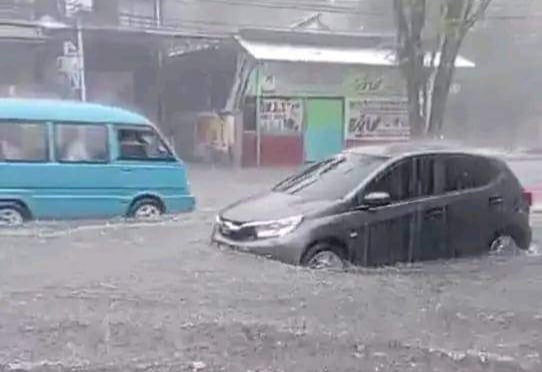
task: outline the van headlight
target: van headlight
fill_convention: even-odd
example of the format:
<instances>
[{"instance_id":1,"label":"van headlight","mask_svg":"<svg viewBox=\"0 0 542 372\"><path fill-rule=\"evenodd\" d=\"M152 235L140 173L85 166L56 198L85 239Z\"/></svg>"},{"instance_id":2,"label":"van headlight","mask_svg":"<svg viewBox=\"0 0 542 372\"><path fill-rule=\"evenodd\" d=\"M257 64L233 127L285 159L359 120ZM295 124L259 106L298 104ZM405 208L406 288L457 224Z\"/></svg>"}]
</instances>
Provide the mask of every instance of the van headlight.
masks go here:
<instances>
[{"instance_id":1,"label":"van headlight","mask_svg":"<svg viewBox=\"0 0 542 372\"><path fill-rule=\"evenodd\" d=\"M292 232L300 225L303 220L303 216L298 216L272 221L250 223L249 225L253 228L255 232L256 238L261 239L266 239L282 237Z\"/></svg>"}]
</instances>

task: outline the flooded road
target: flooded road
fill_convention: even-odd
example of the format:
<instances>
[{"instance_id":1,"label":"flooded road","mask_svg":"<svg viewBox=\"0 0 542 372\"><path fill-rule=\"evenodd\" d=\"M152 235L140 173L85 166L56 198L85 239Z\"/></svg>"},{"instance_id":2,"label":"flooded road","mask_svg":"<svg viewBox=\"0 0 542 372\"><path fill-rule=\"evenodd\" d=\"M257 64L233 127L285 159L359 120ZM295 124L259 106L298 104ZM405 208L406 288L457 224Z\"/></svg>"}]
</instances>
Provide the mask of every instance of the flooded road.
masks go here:
<instances>
[{"instance_id":1,"label":"flooded road","mask_svg":"<svg viewBox=\"0 0 542 372\"><path fill-rule=\"evenodd\" d=\"M17 230L0 230L0 371L406 371L542 371L542 257L536 254L486 257L383 269L353 269L346 273L313 272L209 246L209 231L217 208L247 192L255 192L279 177L279 173L257 177L253 174L241 173L228 177L224 174L201 171L193 176L194 189L199 190L200 212L154 224L127 224L123 222L72 224L40 224ZM542 217L533 220L536 235L542 239ZM220 188L209 181L218 174L221 178Z\"/></svg>"}]
</instances>

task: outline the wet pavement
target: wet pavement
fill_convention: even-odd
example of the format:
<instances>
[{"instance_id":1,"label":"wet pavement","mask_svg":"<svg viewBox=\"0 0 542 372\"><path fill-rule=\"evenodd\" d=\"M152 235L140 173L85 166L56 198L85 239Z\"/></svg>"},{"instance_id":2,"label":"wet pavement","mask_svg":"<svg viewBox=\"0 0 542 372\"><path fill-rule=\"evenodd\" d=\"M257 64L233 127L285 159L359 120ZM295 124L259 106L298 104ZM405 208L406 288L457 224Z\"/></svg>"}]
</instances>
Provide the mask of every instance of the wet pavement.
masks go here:
<instances>
[{"instance_id":1,"label":"wet pavement","mask_svg":"<svg viewBox=\"0 0 542 372\"><path fill-rule=\"evenodd\" d=\"M209 232L217 208L245 194L259 191L283 175L284 171L263 172L251 171L230 173L223 170L196 169L192 173L193 188L199 191L200 210L193 214L167 219L158 223L95 222L38 224L14 230L0 230L0 371L357 371L478 371L505 372L542 370L542 257L536 252L421 264L382 269L353 269L345 273L313 272L209 246ZM534 218L535 234L542 239L542 218Z\"/></svg>"}]
</instances>

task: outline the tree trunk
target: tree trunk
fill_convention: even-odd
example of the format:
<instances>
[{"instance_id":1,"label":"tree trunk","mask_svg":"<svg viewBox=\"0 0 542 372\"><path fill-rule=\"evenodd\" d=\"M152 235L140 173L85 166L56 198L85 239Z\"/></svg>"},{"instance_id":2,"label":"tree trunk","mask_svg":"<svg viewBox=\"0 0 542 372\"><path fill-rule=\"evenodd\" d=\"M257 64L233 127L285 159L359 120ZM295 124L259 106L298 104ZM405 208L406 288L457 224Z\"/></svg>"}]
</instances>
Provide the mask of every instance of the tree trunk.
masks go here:
<instances>
[{"instance_id":1,"label":"tree trunk","mask_svg":"<svg viewBox=\"0 0 542 372\"><path fill-rule=\"evenodd\" d=\"M455 60L459 47L456 45L452 47L455 51L451 51L449 55L445 57L449 60L439 66L434 82L431 106L430 108L429 133L432 136L440 136L442 132L451 83L452 83L455 70Z\"/></svg>"},{"instance_id":2,"label":"tree trunk","mask_svg":"<svg viewBox=\"0 0 542 372\"><path fill-rule=\"evenodd\" d=\"M425 135L425 119L423 105L421 98L424 94L426 86L426 82L424 68L424 60L425 54L423 49L422 36L422 31L425 25L426 11L426 0L415 0L415 3L409 2L402 0L394 0L394 8L397 26L398 49L397 58L406 83L408 102L409 121L411 138L417 139Z\"/></svg>"},{"instance_id":3,"label":"tree trunk","mask_svg":"<svg viewBox=\"0 0 542 372\"><path fill-rule=\"evenodd\" d=\"M470 0L447 0L447 4L444 16L444 29L441 36L443 39L438 52L440 56L440 60L432 86L432 93L430 98L429 117L429 124L428 131L431 136L437 137L443 134L442 132L450 88L455 71L455 65L457 56L464 37L463 25L465 21L465 10Z\"/></svg>"}]
</instances>

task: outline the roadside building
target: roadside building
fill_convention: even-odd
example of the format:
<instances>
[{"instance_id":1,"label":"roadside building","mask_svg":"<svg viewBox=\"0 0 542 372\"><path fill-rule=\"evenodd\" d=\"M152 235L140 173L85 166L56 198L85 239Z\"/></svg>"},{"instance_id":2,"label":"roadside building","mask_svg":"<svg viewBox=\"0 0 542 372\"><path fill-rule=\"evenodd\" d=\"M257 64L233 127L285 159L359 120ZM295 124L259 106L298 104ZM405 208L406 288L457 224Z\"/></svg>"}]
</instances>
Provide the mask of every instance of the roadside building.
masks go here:
<instances>
[{"instance_id":1,"label":"roadside building","mask_svg":"<svg viewBox=\"0 0 542 372\"><path fill-rule=\"evenodd\" d=\"M62 95L62 90L57 79L49 73L55 70L55 58L53 50L57 45L55 41L48 37L46 31L47 19L42 19L44 9L35 7L32 2L26 1L2 0L0 4L0 97L32 96L37 97L56 97Z\"/></svg>"},{"instance_id":2,"label":"roadside building","mask_svg":"<svg viewBox=\"0 0 542 372\"><path fill-rule=\"evenodd\" d=\"M279 166L319 161L350 146L408 140L410 131L408 120L405 85L396 61L394 47L394 36L385 34L369 35L336 34L330 32L243 30L236 39L241 51L251 59L255 65L247 92L243 111L242 164L246 166L260 165ZM473 67L474 63L460 56L456 62L459 67Z\"/></svg>"}]
</instances>

